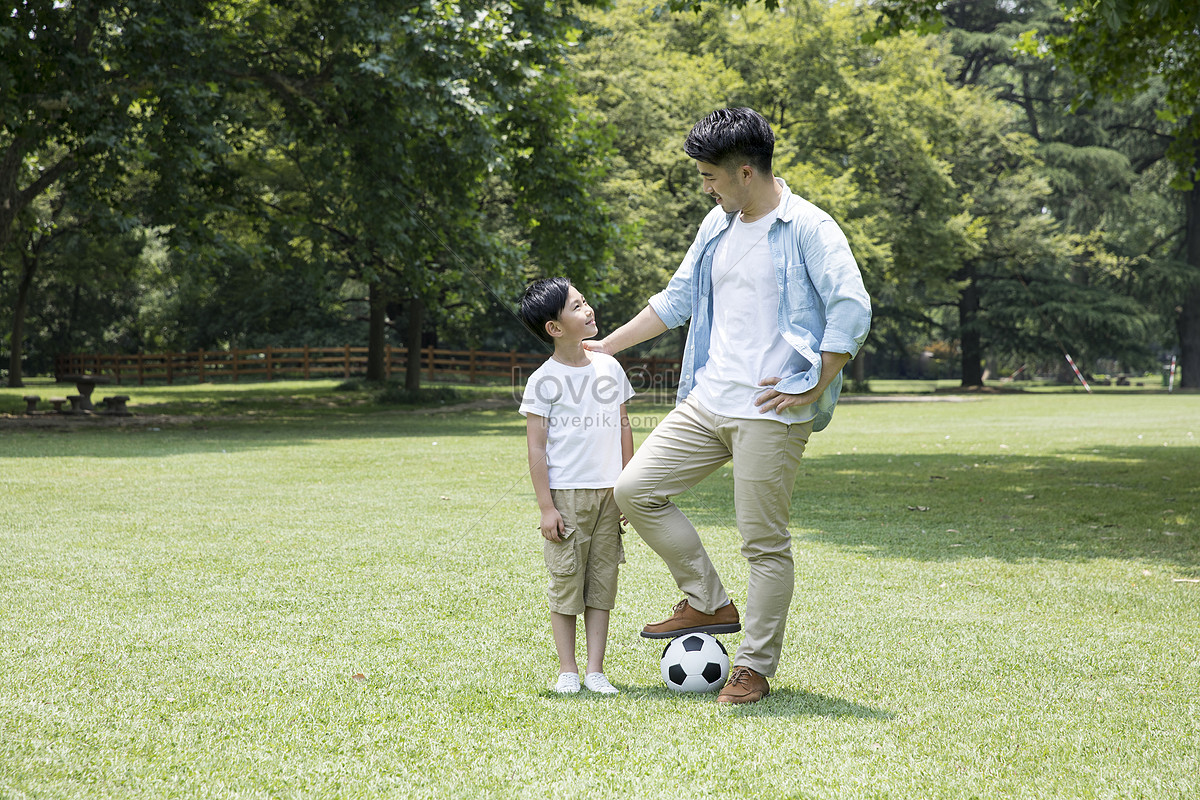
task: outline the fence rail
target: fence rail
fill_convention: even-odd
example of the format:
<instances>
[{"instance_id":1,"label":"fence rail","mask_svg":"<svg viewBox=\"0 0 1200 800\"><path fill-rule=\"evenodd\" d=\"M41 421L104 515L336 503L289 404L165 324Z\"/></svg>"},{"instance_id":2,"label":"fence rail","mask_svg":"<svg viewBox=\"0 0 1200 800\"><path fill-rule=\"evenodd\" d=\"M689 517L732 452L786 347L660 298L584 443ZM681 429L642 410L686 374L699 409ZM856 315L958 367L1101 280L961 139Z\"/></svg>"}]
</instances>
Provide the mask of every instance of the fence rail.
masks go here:
<instances>
[{"instance_id":1,"label":"fence rail","mask_svg":"<svg viewBox=\"0 0 1200 800\"><path fill-rule=\"evenodd\" d=\"M172 384L178 381L206 382L247 378L261 380L332 377L349 378L367 373L367 347L274 347L220 351L119 354L69 354L56 356L54 373L59 377L83 374L106 375L116 384L133 383L143 385L147 382ZM545 353L437 349L432 347L421 349L421 375L428 380L449 380L476 383L486 379L518 378L522 381L547 359ZM620 357L621 362L638 388L675 385L680 362L673 359ZM407 364L408 349L388 345L385 353L384 366L386 375L403 374Z\"/></svg>"}]
</instances>

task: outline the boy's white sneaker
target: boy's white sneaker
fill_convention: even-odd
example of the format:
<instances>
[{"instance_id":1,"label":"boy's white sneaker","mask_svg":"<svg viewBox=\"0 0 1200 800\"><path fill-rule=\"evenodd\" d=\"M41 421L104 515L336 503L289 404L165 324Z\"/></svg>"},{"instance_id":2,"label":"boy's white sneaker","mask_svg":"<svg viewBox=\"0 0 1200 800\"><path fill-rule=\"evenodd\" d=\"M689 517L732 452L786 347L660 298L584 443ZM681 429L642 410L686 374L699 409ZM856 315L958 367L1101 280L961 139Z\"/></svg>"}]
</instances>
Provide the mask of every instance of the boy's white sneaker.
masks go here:
<instances>
[{"instance_id":1,"label":"boy's white sneaker","mask_svg":"<svg viewBox=\"0 0 1200 800\"><path fill-rule=\"evenodd\" d=\"M619 690L612 686L604 674L599 672L586 674L585 684L588 689L593 692L603 694L616 694Z\"/></svg>"},{"instance_id":2,"label":"boy's white sneaker","mask_svg":"<svg viewBox=\"0 0 1200 800\"><path fill-rule=\"evenodd\" d=\"M559 675L554 691L560 694L574 694L579 692L580 688L580 681L578 673L568 673L564 672Z\"/></svg>"}]
</instances>

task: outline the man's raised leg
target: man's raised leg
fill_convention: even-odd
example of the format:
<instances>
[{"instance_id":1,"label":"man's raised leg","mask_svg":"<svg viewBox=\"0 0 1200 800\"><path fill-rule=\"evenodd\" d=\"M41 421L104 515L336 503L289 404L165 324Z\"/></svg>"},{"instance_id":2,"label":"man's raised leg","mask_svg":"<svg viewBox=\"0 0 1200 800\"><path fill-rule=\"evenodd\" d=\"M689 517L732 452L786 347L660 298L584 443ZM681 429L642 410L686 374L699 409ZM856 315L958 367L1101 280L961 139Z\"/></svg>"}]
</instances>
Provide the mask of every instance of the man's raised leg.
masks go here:
<instances>
[{"instance_id":1,"label":"man's raised leg","mask_svg":"<svg viewBox=\"0 0 1200 800\"><path fill-rule=\"evenodd\" d=\"M723 628L715 632L731 632L740 629L736 612L694 526L670 499L687 491L731 458L730 450L715 433L712 415L694 402L685 401L664 418L637 451L617 481L614 492L619 507L642 539L663 559L686 599L666 622L647 627L643 634L651 638L668 638L700 625L702 629ZM675 620L682 611L687 619Z\"/></svg>"}]
</instances>

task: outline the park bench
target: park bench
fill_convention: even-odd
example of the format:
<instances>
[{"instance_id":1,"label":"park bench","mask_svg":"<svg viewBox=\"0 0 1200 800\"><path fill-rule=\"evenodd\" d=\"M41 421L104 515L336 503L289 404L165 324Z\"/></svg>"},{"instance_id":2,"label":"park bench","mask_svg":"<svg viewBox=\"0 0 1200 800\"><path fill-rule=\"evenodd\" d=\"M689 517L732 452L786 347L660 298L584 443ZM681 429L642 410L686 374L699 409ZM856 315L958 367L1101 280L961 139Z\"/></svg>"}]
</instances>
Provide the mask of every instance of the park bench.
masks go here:
<instances>
[{"instance_id":1,"label":"park bench","mask_svg":"<svg viewBox=\"0 0 1200 800\"><path fill-rule=\"evenodd\" d=\"M67 398L50 398L49 401L53 406L56 413L67 413L63 411L63 405L67 402Z\"/></svg>"},{"instance_id":2,"label":"park bench","mask_svg":"<svg viewBox=\"0 0 1200 800\"><path fill-rule=\"evenodd\" d=\"M71 409L69 413L83 413L85 409L84 410L83 402L85 398L81 395L68 395L67 399L71 404Z\"/></svg>"},{"instance_id":3,"label":"park bench","mask_svg":"<svg viewBox=\"0 0 1200 800\"><path fill-rule=\"evenodd\" d=\"M25 395L23 398L27 405L25 413L31 415L37 413L37 403L41 400L40 396L34 395Z\"/></svg>"},{"instance_id":4,"label":"park bench","mask_svg":"<svg viewBox=\"0 0 1200 800\"><path fill-rule=\"evenodd\" d=\"M126 404L130 398L124 395L116 395L118 396L105 397L103 401L105 408L105 413L118 416L131 416L131 412L128 411Z\"/></svg>"}]
</instances>

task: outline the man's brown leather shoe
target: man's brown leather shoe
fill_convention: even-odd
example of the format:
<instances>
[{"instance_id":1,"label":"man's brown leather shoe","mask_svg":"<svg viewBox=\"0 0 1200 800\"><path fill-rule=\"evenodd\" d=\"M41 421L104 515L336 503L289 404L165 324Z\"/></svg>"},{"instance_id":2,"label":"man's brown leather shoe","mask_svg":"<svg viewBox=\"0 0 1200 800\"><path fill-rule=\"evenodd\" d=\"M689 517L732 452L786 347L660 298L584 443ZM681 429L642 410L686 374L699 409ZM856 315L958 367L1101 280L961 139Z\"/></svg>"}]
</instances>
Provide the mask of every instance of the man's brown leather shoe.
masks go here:
<instances>
[{"instance_id":1,"label":"man's brown leather shoe","mask_svg":"<svg viewBox=\"0 0 1200 800\"><path fill-rule=\"evenodd\" d=\"M735 666L731 672L727 682L719 694L717 702L727 704L740 704L757 702L767 697L770 691L767 679L750 668L743 666Z\"/></svg>"},{"instance_id":2,"label":"man's brown leather shoe","mask_svg":"<svg viewBox=\"0 0 1200 800\"><path fill-rule=\"evenodd\" d=\"M712 614L705 614L690 607L686 598L674 606L672 616L661 622L646 625L640 635L646 638L657 639L673 638L690 633L732 633L742 630L737 610L732 602L718 609Z\"/></svg>"}]
</instances>

